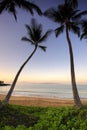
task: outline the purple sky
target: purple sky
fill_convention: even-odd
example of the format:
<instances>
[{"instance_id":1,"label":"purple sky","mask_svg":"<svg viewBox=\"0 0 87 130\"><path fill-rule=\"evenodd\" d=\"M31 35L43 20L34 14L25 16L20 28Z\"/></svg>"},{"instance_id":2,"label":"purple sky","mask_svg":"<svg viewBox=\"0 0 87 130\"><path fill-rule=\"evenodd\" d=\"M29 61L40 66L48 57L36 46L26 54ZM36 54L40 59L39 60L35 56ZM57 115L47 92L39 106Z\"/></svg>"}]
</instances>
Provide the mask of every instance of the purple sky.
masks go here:
<instances>
[{"instance_id":1,"label":"purple sky","mask_svg":"<svg viewBox=\"0 0 87 130\"><path fill-rule=\"evenodd\" d=\"M18 21L16 22L13 16L6 12L2 12L4 13L0 15L0 80L8 81L8 82L13 80L19 68L23 63L32 51L33 50L33 46L25 42L21 41L22 36L27 36L27 32L25 26L23 25L28 24L29 24L32 17L28 12L21 10L16 10L18 11L17 15ZM48 51L44 52L39 49L38 49L36 53L32 58L30 62L26 65L21 74L19 78L19 81L38 82L58 82L65 83L70 82L70 70L69 57L68 48L66 40L65 33L59 36L61 37L56 38L54 34L51 35L46 42L43 43L43 45L47 46L47 50ZM75 66L76 76L77 82L82 82L87 83L87 44L86 40L80 41L76 35L72 34L70 34L72 42L74 55L75 61ZM32 2L34 2L44 11L49 8L51 7L55 7L59 4L64 0L51 0L47 1L43 0L35 0ZM55 23L48 19L44 17L42 17L38 16L35 12L34 18L37 18L38 23L42 23L43 25L43 30L46 31L51 28L55 29L57 26ZM79 6L82 10L86 9L87 4L87 0L81 1L83 0L78 0L80 1Z\"/></svg>"}]
</instances>

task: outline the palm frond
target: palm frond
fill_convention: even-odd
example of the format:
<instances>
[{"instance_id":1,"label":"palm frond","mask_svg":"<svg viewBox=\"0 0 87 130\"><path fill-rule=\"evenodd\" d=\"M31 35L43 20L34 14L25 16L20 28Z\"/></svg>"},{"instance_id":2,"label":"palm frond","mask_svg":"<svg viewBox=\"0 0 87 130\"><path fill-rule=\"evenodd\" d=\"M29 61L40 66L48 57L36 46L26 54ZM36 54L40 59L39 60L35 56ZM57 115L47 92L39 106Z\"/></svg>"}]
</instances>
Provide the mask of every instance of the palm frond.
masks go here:
<instances>
[{"instance_id":1,"label":"palm frond","mask_svg":"<svg viewBox=\"0 0 87 130\"><path fill-rule=\"evenodd\" d=\"M80 40L84 39L82 38L87 39L87 31L86 33L82 33L81 38L80 36Z\"/></svg>"},{"instance_id":2,"label":"palm frond","mask_svg":"<svg viewBox=\"0 0 87 130\"><path fill-rule=\"evenodd\" d=\"M50 35L53 31L54 30L48 30L39 40L38 42L41 43L45 41Z\"/></svg>"},{"instance_id":3,"label":"palm frond","mask_svg":"<svg viewBox=\"0 0 87 130\"><path fill-rule=\"evenodd\" d=\"M30 3L31 2L29 2L25 0L21 0L19 4L19 7L25 9L25 10L30 12L31 15L35 14L33 12L32 6L31 8Z\"/></svg>"},{"instance_id":4,"label":"palm frond","mask_svg":"<svg viewBox=\"0 0 87 130\"><path fill-rule=\"evenodd\" d=\"M73 21L77 22L79 25L81 21L81 16L79 15L78 17L77 15L79 12L79 10L75 10L75 12L74 10L71 18L72 22Z\"/></svg>"},{"instance_id":5,"label":"palm frond","mask_svg":"<svg viewBox=\"0 0 87 130\"><path fill-rule=\"evenodd\" d=\"M17 18L16 13L17 13L15 8L16 6L16 5L15 1L12 1L8 0L10 1L6 0L1 0L0 5L0 13L1 13L6 10L7 12L8 10L8 12L13 14L16 21L17 21Z\"/></svg>"},{"instance_id":6,"label":"palm frond","mask_svg":"<svg viewBox=\"0 0 87 130\"><path fill-rule=\"evenodd\" d=\"M24 36L24 37L21 38L22 41L31 42L29 43L34 44L32 40Z\"/></svg>"},{"instance_id":7,"label":"palm frond","mask_svg":"<svg viewBox=\"0 0 87 130\"><path fill-rule=\"evenodd\" d=\"M32 34L33 36L32 32L32 28L27 24L25 26L27 30L28 35L31 37L32 40Z\"/></svg>"},{"instance_id":8,"label":"palm frond","mask_svg":"<svg viewBox=\"0 0 87 130\"><path fill-rule=\"evenodd\" d=\"M40 15L42 15L42 11L41 10L36 4L32 3L30 3L30 6Z\"/></svg>"},{"instance_id":9,"label":"palm frond","mask_svg":"<svg viewBox=\"0 0 87 130\"><path fill-rule=\"evenodd\" d=\"M85 32L86 30L87 32L87 19L86 21L85 19L81 21L82 30Z\"/></svg>"},{"instance_id":10,"label":"palm frond","mask_svg":"<svg viewBox=\"0 0 87 130\"><path fill-rule=\"evenodd\" d=\"M8 11L10 11L8 12L13 14L16 21L17 21L17 16L16 15L17 13L15 8L15 4L13 3L11 3Z\"/></svg>"},{"instance_id":11,"label":"palm frond","mask_svg":"<svg viewBox=\"0 0 87 130\"><path fill-rule=\"evenodd\" d=\"M32 32L31 27L27 24L25 24L25 26L28 32L29 30L30 34Z\"/></svg>"},{"instance_id":12,"label":"palm frond","mask_svg":"<svg viewBox=\"0 0 87 130\"><path fill-rule=\"evenodd\" d=\"M70 0L73 2L71 4L73 8L77 8L78 6L78 0Z\"/></svg>"},{"instance_id":13,"label":"palm frond","mask_svg":"<svg viewBox=\"0 0 87 130\"><path fill-rule=\"evenodd\" d=\"M68 4L74 8L77 8L78 6L78 0L65 0L65 4Z\"/></svg>"},{"instance_id":14,"label":"palm frond","mask_svg":"<svg viewBox=\"0 0 87 130\"><path fill-rule=\"evenodd\" d=\"M38 24L36 20L37 19L32 19L31 22L32 35L31 39L32 37L32 41L33 40L37 43L42 36L42 32L43 28L42 29L42 24Z\"/></svg>"},{"instance_id":15,"label":"palm frond","mask_svg":"<svg viewBox=\"0 0 87 130\"><path fill-rule=\"evenodd\" d=\"M74 32L74 33L78 35L79 38L80 35L80 28L79 27L76 23L72 22L70 24L70 30Z\"/></svg>"},{"instance_id":16,"label":"palm frond","mask_svg":"<svg viewBox=\"0 0 87 130\"><path fill-rule=\"evenodd\" d=\"M6 11L6 6L8 5L8 1L6 0L2 1L4 0L1 0L0 3L0 13L2 13L5 9Z\"/></svg>"},{"instance_id":17,"label":"palm frond","mask_svg":"<svg viewBox=\"0 0 87 130\"><path fill-rule=\"evenodd\" d=\"M87 20L82 20L81 27L82 25L82 30L81 39L80 37L81 41L83 38L86 39L87 39Z\"/></svg>"},{"instance_id":18,"label":"palm frond","mask_svg":"<svg viewBox=\"0 0 87 130\"><path fill-rule=\"evenodd\" d=\"M18 3L19 7L21 7L30 12L32 16L34 14L33 10L34 10L40 15L42 15L42 11L40 9L37 5L26 0L22 0L18 2L18 0L15 1Z\"/></svg>"},{"instance_id":19,"label":"palm frond","mask_svg":"<svg viewBox=\"0 0 87 130\"><path fill-rule=\"evenodd\" d=\"M61 22L62 20L62 18L60 14L57 9L53 8L51 8L49 9L44 12L44 16L45 16L54 21L55 22Z\"/></svg>"},{"instance_id":20,"label":"palm frond","mask_svg":"<svg viewBox=\"0 0 87 130\"><path fill-rule=\"evenodd\" d=\"M48 47L44 46L39 46L41 45L37 46L40 48L45 52L46 52L46 48Z\"/></svg>"},{"instance_id":21,"label":"palm frond","mask_svg":"<svg viewBox=\"0 0 87 130\"><path fill-rule=\"evenodd\" d=\"M42 24L38 24L36 19L32 18L31 21L31 27L34 33L35 32L36 34L36 31L40 31L41 34L42 30Z\"/></svg>"},{"instance_id":22,"label":"palm frond","mask_svg":"<svg viewBox=\"0 0 87 130\"><path fill-rule=\"evenodd\" d=\"M56 13L56 10L53 8L51 8L49 9L44 12L44 16L48 16L46 17L54 19L53 16L54 13Z\"/></svg>"},{"instance_id":23,"label":"palm frond","mask_svg":"<svg viewBox=\"0 0 87 130\"><path fill-rule=\"evenodd\" d=\"M83 11L82 11L78 13L75 17L76 18L81 18L83 16L87 15L87 10Z\"/></svg>"},{"instance_id":24,"label":"palm frond","mask_svg":"<svg viewBox=\"0 0 87 130\"><path fill-rule=\"evenodd\" d=\"M71 19L74 19L77 18L75 19L80 18L75 16L78 14L80 10L73 10L72 13L71 17L73 18Z\"/></svg>"},{"instance_id":25,"label":"palm frond","mask_svg":"<svg viewBox=\"0 0 87 130\"><path fill-rule=\"evenodd\" d=\"M64 30L64 25L61 26L56 29L55 30L55 34L57 38Z\"/></svg>"}]
</instances>

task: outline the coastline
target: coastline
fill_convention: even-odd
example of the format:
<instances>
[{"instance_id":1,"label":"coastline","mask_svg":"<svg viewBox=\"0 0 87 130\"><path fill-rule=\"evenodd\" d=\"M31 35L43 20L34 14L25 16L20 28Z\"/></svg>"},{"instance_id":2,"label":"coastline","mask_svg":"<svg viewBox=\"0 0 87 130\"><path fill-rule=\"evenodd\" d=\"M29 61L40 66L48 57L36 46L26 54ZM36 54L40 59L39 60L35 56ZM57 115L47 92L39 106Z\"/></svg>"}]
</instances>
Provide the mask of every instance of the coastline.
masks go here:
<instances>
[{"instance_id":1,"label":"coastline","mask_svg":"<svg viewBox=\"0 0 87 130\"><path fill-rule=\"evenodd\" d=\"M69 99L57 98L52 98L38 97L33 97L19 96L12 96L9 103L12 104L26 106L35 106L50 107L54 107L69 106L73 106L74 104L74 103L73 99ZM3 100L5 96L5 95L0 94L0 100ZM85 104L87 104L87 99L82 99L82 103Z\"/></svg>"}]
</instances>

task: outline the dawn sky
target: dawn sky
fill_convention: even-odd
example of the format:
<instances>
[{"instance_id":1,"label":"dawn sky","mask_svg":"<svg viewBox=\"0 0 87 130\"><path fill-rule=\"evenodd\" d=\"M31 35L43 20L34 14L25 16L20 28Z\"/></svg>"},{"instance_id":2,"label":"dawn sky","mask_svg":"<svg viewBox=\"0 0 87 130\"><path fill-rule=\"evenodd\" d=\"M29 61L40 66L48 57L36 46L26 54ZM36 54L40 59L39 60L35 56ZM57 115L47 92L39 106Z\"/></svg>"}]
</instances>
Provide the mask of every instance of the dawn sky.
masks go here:
<instances>
[{"instance_id":1,"label":"dawn sky","mask_svg":"<svg viewBox=\"0 0 87 130\"><path fill-rule=\"evenodd\" d=\"M29 43L21 41L22 36L27 36L27 31L25 27L25 24L29 24L32 17L29 13L24 10L19 10L18 8L17 13L17 23L15 20L13 16L7 12L3 12L0 16L0 80L11 82L14 78L18 70L23 63L31 53L32 52L34 48ZM24 68L19 78L19 81L23 81L34 82L38 83L38 82L65 83L70 82L70 70L69 55L67 43L65 35L65 33L61 34L57 39L54 34L50 34L52 35L42 44L48 47L47 48L46 52L41 51L43 50L38 49L36 53ZM87 40L80 41L76 35L72 34L70 34L73 48L75 63L76 78L77 82L83 83L87 83ZM55 7L59 4L63 2L63 0L51 0L47 1L43 0L34 0L35 4L36 4L44 11L49 8L51 7ZM33 17L37 19L38 23L42 23L44 32L48 29L53 29L57 28L57 24L47 18L38 16L35 12L35 14ZM85 0L77 0L82 2L79 3L79 8L83 10L87 8L87 1Z\"/></svg>"}]
</instances>

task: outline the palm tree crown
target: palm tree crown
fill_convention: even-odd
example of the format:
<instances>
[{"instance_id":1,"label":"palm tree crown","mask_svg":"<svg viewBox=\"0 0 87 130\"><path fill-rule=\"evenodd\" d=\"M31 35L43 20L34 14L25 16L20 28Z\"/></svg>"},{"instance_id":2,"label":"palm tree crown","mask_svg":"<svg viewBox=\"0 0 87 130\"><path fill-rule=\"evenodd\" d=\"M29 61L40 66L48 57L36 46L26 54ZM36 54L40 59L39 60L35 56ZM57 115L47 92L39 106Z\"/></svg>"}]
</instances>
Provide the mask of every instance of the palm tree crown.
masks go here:
<instances>
[{"instance_id":1,"label":"palm tree crown","mask_svg":"<svg viewBox=\"0 0 87 130\"><path fill-rule=\"evenodd\" d=\"M42 15L42 13L39 7L33 3L29 2L29 0L1 0L0 3L0 13L1 13L6 10L10 13L12 13L14 16L16 21L17 19L17 15L16 17L17 10L16 12L16 7L22 8L30 12L32 16L34 14L33 10L34 10L40 15Z\"/></svg>"},{"instance_id":2,"label":"palm tree crown","mask_svg":"<svg viewBox=\"0 0 87 130\"><path fill-rule=\"evenodd\" d=\"M77 15L78 11L79 10L74 9L70 6L68 5L70 4L63 4L59 5L55 10L55 8L51 8L46 11L45 11L44 15L46 16L55 22L61 25L56 29L55 30L56 36L57 36L64 31L65 25L67 24L68 25L68 29L69 31L73 31L75 33L79 36L80 34L80 29L78 25L78 19L74 17Z\"/></svg>"},{"instance_id":3,"label":"palm tree crown","mask_svg":"<svg viewBox=\"0 0 87 130\"><path fill-rule=\"evenodd\" d=\"M25 25L27 30L28 36L28 37L25 36L21 39L24 41L30 42L30 43L36 47L38 47L42 49L44 51L46 51L46 47L41 45L40 44L46 40L50 34L51 32L51 30L48 30L44 35L42 31L43 30L42 25L43 24L38 24L36 20L35 19L31 19L31 24L29 25Z\"/></svg>"}]
</instances>

